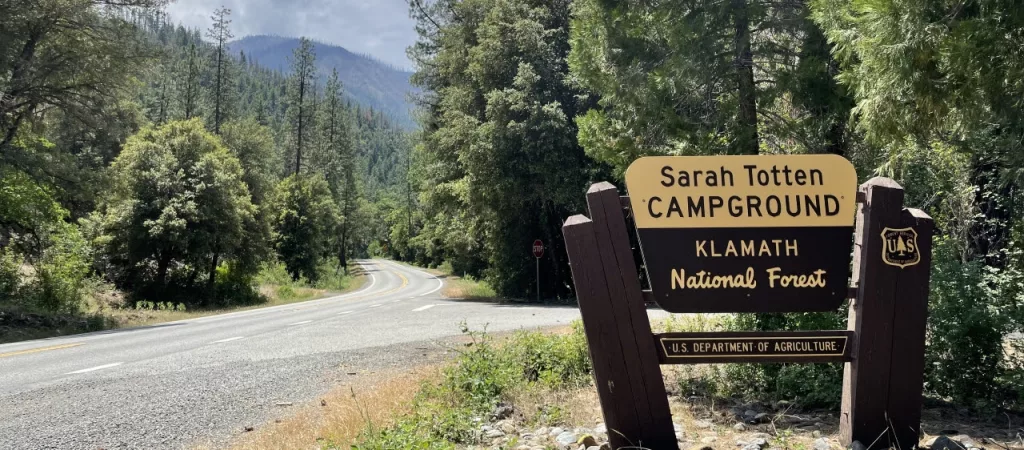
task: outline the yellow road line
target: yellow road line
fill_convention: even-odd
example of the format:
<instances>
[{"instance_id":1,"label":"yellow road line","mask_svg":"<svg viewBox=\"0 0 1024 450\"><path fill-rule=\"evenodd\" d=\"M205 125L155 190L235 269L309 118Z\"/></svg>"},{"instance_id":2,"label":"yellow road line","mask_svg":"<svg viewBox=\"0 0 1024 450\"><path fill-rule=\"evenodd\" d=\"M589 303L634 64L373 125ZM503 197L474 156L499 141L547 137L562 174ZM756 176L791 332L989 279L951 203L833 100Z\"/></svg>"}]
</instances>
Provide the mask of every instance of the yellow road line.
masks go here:
<instances>
[{"instance_id":1,"label":"yellow road line","mask_svg":"<svg viewBox=\"0 0 1024 450\"><path fill-rule=\"evenodd\" d=\"M410 281L398 271L391 270L390 272L398 276L402 281L400 286L383 292L366 294L357 297L346 299L350 301L356 300L360 300L373 297L382 296L387 295L399 291L407 286Z\"/></svg>"},{"instance_id":2,"label":"yellow road line","mask_svg":"<svg viewBox=\"0 0 1024 450\"><path fill-rule=\"evenodd\" d=\"M85 345L81 343L74 343L70 344L66 344L48 347L38 348L13 352L5 353L0 354L0 358L10 357L15 356L36 353L47 351L63 349L75 347Z\"/></svg>"}]
</instances>

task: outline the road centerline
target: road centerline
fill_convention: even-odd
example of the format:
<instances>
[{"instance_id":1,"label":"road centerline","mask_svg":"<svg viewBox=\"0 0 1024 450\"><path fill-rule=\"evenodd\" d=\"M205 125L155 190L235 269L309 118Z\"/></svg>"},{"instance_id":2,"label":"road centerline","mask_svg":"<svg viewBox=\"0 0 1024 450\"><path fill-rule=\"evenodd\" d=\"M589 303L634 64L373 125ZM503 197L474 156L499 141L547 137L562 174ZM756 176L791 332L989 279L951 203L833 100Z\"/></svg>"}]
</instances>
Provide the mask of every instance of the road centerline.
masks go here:
<instances>
[{"instance_id":1,"label":"road centerline","mask_svg":"<svg viewBox=\"0 0 1024 450\"><path fill-rule=\"evenodd\" d=\"M307 321L302 321L290 324L288 325L291 326L295 326L307 324L313 322L312 320L305 320Z\"/></svg>"},{"instance_id":2,"label":"road centerline","mask_svg":"<svg viewBox=\"0 0 1024 450\"><path fill-rule=\"evenodd\" d=\"M84 345L83 343L73 343L71 344L67 344L31 349L11 352L5 353L0 354L0 358L3 358L16 356L36 353L64 349L71 348L79 346Z\"/></svg>"}]
</instances>

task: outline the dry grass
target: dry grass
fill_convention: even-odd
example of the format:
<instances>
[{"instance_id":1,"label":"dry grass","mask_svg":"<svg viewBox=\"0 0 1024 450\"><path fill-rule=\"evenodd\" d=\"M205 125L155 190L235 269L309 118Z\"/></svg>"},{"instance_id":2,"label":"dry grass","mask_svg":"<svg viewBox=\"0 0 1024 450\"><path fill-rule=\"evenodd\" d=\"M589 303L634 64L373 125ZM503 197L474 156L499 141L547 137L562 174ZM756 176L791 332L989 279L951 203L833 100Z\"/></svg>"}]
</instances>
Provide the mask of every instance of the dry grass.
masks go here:
<instances>
[{"instance_id":1,"label":"dry grass","mask_svg":"<svg viewBox=\"0 0 1024 450\"><path fill-rule=\"evenodd\" d=\"M435 367L422 367L406 373L388 375L376 374L358 379L352 383L338 386L311 405L306 406L293 416L278 420L245 436L230 448L238 450L285 449L300 449L319 448L328 442L345 449L369 426L380 427L390 425L397 417L410 411L412 399L424 381L436 378L439 369Z\"/></svg>"}]
</instances>

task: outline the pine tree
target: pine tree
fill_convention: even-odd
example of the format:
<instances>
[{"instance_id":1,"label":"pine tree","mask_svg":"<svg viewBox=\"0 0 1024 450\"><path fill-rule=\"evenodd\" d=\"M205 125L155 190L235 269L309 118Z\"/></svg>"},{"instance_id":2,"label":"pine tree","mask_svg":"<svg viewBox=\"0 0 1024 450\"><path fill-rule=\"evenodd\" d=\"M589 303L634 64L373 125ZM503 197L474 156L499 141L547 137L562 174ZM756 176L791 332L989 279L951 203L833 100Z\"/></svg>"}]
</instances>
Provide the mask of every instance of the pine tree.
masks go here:
<instances>
[{"instance_id":1,"label":"pine tree","mask_svg":"<svg viewBox=\"0 0 1024 450\"><path fill-rule=\"evenodd\" d=\"M233 37L230 30L230 18L231 10L223 7L216 10L211 18L214 23L207 32L207 36L214 45L214 51L212 55L212 82L209 88L209 103L211 107L213 133L220 134L221 125L230 117L233 105L233 94L235 90L233 72L233 61L228 52L227 44Z\"/></svg>"},{"instance_id":2,"label":"pine tree","mask_svg":"<svg viewBox=\"0 0 1024 450\"><path fill-rule=\"evenodd\" d=\"M313 87L316 74L315 55L312 42L303 36L300 40L300 45L294 51L292 59L292 72L288 85L288 124L290 128L289 132L294 152L294 168L293 173L297 174L301 173L303 151L309 143L310 136L313 131L313 113L314 91Z\"/></svg>"},{"instance_id":3,"label":"pine tree","mask_svg":"<svg viewBox=\"0 0 1024 450\"><path fill-rule=\"evenodd\" d=\"M189 47L179 72L179 83L178 88L183 118L187 120L198 116L201 88L200 82L201 66L201 62L199 56L199 51L194 41Z\"/></svg>"},{"instance_id":4,"label":"pine tree","mask_svg":"<svg viewBox=\"0 0 1024 450\"><path fill-rule=\"evenodd\" d=\"M333 193L339 204L342 216L340 235L337 247L339 266L347 269L347 259L350 225L350 220L354 213L358 202L358 185L356 171L354 136L351 123L351 117L343 98L342 84L336 69L331 74L325 87L323 103L321 107L320 122L322 130L319 134L322 140L321 153L321 162L317 164L323 171Z\"/></svg>"}]
</instances>

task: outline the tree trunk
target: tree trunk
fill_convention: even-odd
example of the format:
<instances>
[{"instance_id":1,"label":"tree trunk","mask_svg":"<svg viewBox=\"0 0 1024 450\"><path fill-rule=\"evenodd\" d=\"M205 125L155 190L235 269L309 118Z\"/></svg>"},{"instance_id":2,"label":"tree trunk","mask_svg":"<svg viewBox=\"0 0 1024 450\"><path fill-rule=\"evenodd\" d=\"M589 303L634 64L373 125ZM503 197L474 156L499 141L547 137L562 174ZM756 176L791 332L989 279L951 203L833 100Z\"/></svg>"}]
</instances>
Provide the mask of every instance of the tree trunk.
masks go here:
<instances>
[{"instance_id":1,"label":"tree trunk","mask_svg":"<svg viewBox=\"0 0 1024 450\"><path fill-rule=\"evenodd\" d=\"M157 284L158 287L162 288L166 287L166 280L169 267L169 264L171 260L170 255L166 254L166 252L162 252L158 263Z\"/></svg>"},{"instance_id":2,"label":"tree trunk","mask_svg":"<svg viewBox=\"0 0 1024 450\"><path fill-rule=\"evenodd\" d=\"M214 253L211 264L209 269L208 282L208 289L210 290L214 289L216 280L216 276L217 268L219 264L219 251L218 253Z\"/></svg>"},{"instance_id":3,"label":"tree trunk","mask_svg":"<svg viewBox=\"0 0 1024 450\"><path fill-rule=\"evenodd\" d=\"M346 224L342 226L341 240L338 258L340 267L344 269L346 276L349 272L347 265L347 230L348 226L346 222Z\"/></svg>"},{"instance_id":4,"label":"tree trunk","mask_svg":"<svg viewBox=\"0 0 1024 450\"><path fill-rule=\"evenodd\" d=\"M757 124L756 89L754 81L751 41L748 12L746 0L733 0L733 9L735 29L734 43L736 52L735 66L736 70L739 107L738 116L738 132L735 149L739 154L759 154L759 140Z\"/></svg>"}]
</instances>

